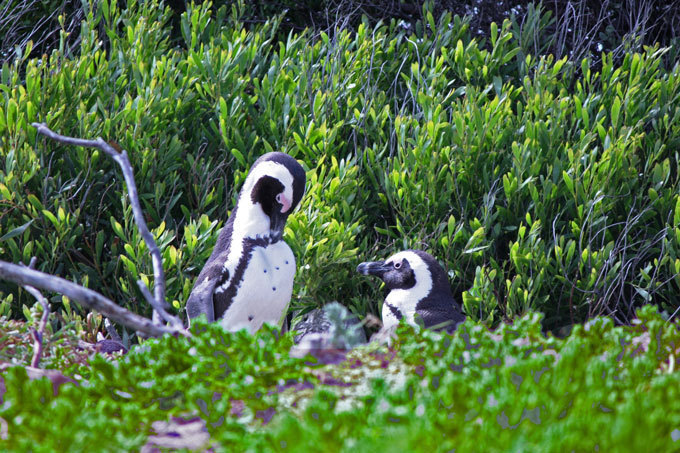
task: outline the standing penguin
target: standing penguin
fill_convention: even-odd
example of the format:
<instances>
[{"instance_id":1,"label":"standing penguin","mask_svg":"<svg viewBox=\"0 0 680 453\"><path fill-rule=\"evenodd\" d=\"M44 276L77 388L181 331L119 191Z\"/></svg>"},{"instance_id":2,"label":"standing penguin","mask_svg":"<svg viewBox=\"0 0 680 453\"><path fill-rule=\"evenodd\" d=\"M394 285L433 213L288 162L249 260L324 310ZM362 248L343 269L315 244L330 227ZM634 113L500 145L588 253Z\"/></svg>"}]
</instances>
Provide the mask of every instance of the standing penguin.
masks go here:
<instances>
[{"instance_id":1,"label":"standing penguin","mask_svg":"<svg viewBox=\"0 0 680 453\"><path fill-rule=\"evenodd\" d=\"M262 156L253 164L240 192L237 203L221 232L212 253L198 277L187 302L186 307L189 321L204 313L209 321L219 321L227 330L234 331L245 328L252 333L256 331L266 322L281 326L291 297L296 266L295 258L291 249L282 239L283 232L288 216L299 203L304 193L306 177L302 167L292 156L279 152L271 152Z\"/></svg>"},{"instance_id":2,"label":"standing penguin","mask_svg":"<svg viewBox=\"0 0 680 453\"><path fill-rule=\"evenodd\" d=\"M393 255L385 261L360 263L357 268L358 272L365 275L375 275L382 279L389 291L382 307L382 320L384 329L389 329L397 325L404 316L409 324L416 325L415 317L416 313L422 320L426 328L437 327L444 328L450 332L454 330L458 324L465 320L465 316L462 312L460 307L453 297L445 271L431 255L423 251L411 250L406 250Z\"/></svg>"}]
</instances>

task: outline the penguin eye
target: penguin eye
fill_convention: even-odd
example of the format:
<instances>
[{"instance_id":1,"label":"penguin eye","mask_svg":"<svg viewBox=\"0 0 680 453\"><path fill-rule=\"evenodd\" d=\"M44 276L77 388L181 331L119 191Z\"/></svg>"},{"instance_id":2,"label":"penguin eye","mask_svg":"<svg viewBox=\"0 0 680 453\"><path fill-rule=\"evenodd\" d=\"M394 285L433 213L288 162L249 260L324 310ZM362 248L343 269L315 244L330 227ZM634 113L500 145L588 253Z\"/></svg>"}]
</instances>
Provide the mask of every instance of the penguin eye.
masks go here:
<instances>
[{"instance_id":1,"label":"penguin eye","mask_svg":"<svg viewBox=\"0 0 680 453\"><path fill-rule=\"evenodd\" d=\"M400 262L395 262L393 266L394 266L395 269L400 269L402 265L402 263Z\"/></svg>"},{"instance_id":2,"label":"penguin eye","mask_svg":"<svg viewBox=\"0 0 680 453\"><path fill-rule=\"evenodd\" d=\"M282 204L281 197L282 196L280 192L279 194L277 194L275 198L278 203Z\"/></svg>"}]
</instances>

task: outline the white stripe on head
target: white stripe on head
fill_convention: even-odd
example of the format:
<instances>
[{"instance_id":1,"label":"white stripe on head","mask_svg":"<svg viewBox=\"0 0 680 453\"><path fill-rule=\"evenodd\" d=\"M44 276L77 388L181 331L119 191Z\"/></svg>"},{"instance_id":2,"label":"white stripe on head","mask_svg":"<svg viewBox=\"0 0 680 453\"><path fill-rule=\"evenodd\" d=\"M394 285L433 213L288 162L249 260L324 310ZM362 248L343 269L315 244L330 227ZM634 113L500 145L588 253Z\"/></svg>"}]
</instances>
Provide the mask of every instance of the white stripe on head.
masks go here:
<instances>
[{"instance_id":1,"label":"white stripe on head","mask_svg":"<svg viewBox=\"0 0 680 453\"><path fill-rule=\"evenodd\" d=\"M258 236L265 236L270 233L271 221L262 209L260 203L253 203L251 195L253 189L258 180L264 176L270 176L279 180L284 186L283 195L289 200L293 200L293 177L289 170L282 164L272 161L264 161L252 168L247 177L239 194L238 204L233 225L229 254L222 267L229 272L230 278L217 288L215 292L223 292L228 288L236 266L243 251L243 243L245 238L254 238Z\"/></svg>"},{"instance_id":2,"label":"white stripe on head","mask_svg":"<svg viewBox=\"0 0 680 453\"><path fill-rule=\"evenodd\" d=\"M254 237L268 234L270 229L270 219L264 212L259 204L253 203L251 196L253 188L259 179L264 176L270 176L279 180L284 187L283 194L287 200L293 200L293 176L287 168L283 165L273 161L265 161L255 166L248 175L239 196L238 203L238 209L236 213L233 230L233 239L237 238Z\"/></svg>"},{"instance_id":3,"label":"white stripe on head","mask_svg":"<svg viewBox=\"0 0 680 453\"><path fill-rule=\"evenodd\" d=\"M392 289L386 297L385 302L391 304L401 311L409 324L416 325L414 317L416 310L417 303L429 294L433 285L432 279L429 268L423 259L415 253L411 251L402 251L392 256L386 260L386 264L406 259L414 273L415 279L415 285L407 289ZM384 303L382 316L384 325L386 321L393 323L390 309ZM386 318L386 312L390 313Z\"/></svg>"}]
</instances>

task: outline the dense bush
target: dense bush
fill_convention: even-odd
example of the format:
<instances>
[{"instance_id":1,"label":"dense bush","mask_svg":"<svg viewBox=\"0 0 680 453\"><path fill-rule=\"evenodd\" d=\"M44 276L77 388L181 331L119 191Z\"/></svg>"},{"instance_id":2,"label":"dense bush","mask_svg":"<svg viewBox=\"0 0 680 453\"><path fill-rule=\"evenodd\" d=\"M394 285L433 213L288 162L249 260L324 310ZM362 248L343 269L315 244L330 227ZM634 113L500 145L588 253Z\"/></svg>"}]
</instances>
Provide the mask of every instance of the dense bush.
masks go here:
<instances>
[{"instance_id":1,"label":"dense bush","mask_svg":"<svg viewBox=\"0 0 680 453\"><path fill-rule=\"evenodd\" d=\"M465 20L444 15L437 24L431 14L411 32L395 24L320 35L291 34L283 41L275 41L276 21L244 29L238 20L239 8L213 10L209 2L189 9L179 23L184 47L171 45L170 10L154 2L131 2L122 10L116 2L102 1L82 24L80 54L69 59L58 49L38 60L25 57L3 66L0 76L0 144L5 165L0 170L0 257L16 263L37 255L39 269L78 281L139 312L147 311L134 282L138 275L152 280L150 258L134 226L118 170L95 151L59 145L37 137L29 123L42 120L62 134L114 140L130 153L144 208L164 256L169 297L177 310L182 307L251 163L264 151L284 150L302 161L308 172L308 189L300 210L290 218L286 234L299 262L294 305L300 309L338 300L360 314L377 311L375 287L352 271L357 262L408 247L427 248L447 266L453 288L471 317L493 323L535 309L546 312L546 327L554 328L605 313L624 323L631 319L634 307L653 301L669 313L676 312L680 265L680 199L678 195L678 67L666 72L661 65L662 48L629 54L617 65L604 53L600 72L590 70L588 59L577 65L563 59L531 57L521 44L526 37L509 23L491 26L488 44L472 39ZM11 284L0 283L6 298L2 313L18 315L22 305L33 301Z\"/></svg>"},{"instance_id":2,"label":"dense bush","mask_svg":"<svg viewBox=\"0 0 680 453\"><path fill-rule=\"evenodd\" d=\"M201 334L190 340L168 337L150 340L116 362L94 357L89 367L77 365L68 369L81 383L60 385L57 397L48 379L27 381L26 370L17 366L2 375L6 389L0 409L6 436L0 443L4 451L135 451L152 440L159 423L175 417L187 421L200 416L215 451L480 451L563 451L675 451L680 441L679 374L674 371L680 337L677 324L664 321L651 307L645 307L636 325L616 328L609 318L598 318L576 327L567 339L542 336L540 315L529 314L493 332L468 319L452 337L400 327L400 340L389 350L356 349L342 365L315 366L287 356L292 337L265 330L253 338L244 333L230 335L215 325L200 325ZM184 437L177 426L175 439Z\"/></svg>"}]
</instances>

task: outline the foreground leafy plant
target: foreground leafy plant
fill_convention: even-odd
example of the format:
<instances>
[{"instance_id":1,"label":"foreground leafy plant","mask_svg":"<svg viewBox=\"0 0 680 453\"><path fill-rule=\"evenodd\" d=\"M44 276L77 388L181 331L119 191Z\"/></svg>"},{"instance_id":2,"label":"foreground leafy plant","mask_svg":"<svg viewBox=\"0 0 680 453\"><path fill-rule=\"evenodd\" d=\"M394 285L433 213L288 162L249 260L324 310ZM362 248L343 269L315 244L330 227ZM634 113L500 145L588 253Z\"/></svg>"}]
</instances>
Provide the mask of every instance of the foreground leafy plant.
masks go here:
<instances>
[{"instance_id":1,"label":"foreground leafy plant","mask_svg":"<svg viewBox=\"0 0 680 453\"><path fill-rule=\"evenodd\" d=\"M401 326L394 349L366 347L353 351L341 365L316 366L308 359L292 359L287 354L293 338L268 329L252 337L244 333L228 334L217 326L198 323L191 338L151 339L114 363L95 356L88 366L76 365L67 370L80 380L80 385L64 384L56 396L49 380L28 381L23 368L12 368L2 375L6 389L0 415L8 424L7 450L87 449L104 433L108 440L102 450L136 449L148 442L152 424L173 417L202 419L216 450L299 451L399 450L426 451L478 451L480 446L492 452L527 448L545 451L565 447L571 450L646 448L663 451L676 449L680 431L679 375L674 365L680 350L680 334L677 323L667 323L653 308L645 307L632 327L615 327L608 318L598 318L575 328L569 337L561 339L541 334L541 315L528 315L493 332L468 319L453 336Z\"/></svg>"}]
</instances>

